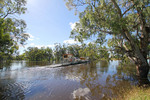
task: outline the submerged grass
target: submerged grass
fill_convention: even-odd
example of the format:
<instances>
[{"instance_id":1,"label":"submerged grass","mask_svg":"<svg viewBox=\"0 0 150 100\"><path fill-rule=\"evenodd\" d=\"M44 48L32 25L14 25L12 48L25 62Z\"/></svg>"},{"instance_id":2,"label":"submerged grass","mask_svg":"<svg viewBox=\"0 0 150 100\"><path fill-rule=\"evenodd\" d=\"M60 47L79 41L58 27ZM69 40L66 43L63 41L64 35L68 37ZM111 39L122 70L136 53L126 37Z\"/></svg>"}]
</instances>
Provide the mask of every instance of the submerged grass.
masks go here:
<instances>
[{"instance_id":1,"label":"submerged grass","mask_svg":"<svg viewBox=\"0 0 150 100\"><path fill-rule=\"evenodd\" d=\"M146 88L142 88L137 86L132 87L130 90L128 90L124 91L124 93L120 95L119 95L117 99L113 99L116 100L150 100L150 87Z\"/></svg>"}]
</instances>

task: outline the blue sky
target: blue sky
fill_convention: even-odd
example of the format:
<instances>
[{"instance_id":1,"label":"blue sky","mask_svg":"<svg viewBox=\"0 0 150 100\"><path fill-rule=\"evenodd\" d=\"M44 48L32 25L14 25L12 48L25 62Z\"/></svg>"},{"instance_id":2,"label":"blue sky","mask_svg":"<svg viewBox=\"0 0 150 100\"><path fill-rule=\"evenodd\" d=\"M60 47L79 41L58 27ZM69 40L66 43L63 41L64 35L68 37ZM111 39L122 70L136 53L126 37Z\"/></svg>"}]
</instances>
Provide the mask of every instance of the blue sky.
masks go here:
<instances>
[{"instance_id":1,"label":"blue sky","mask_svg":"<svg viewBox=\"0 0 150 100\"><path fill-rule=\"evenodd\" d=\"M27 44L24 49L22 46L20 49L21 54L23 51L23 50L30 46L34 47L34 46L39 47L46 46L44 47L50 46L48 47L53 47L54 45L54 43L66 43L66 42L70 43L74 43L73 39L69 39L70 33L74 25L74 23L78 21L78 15L75 16L74 11L74 10L69 11L65 5L65 4L64 0L27 0L27 10L26 14L20 16L21 19L25 20L26 24L27 24L26 33L30 34L30 37L28 41L27 40Z\"/></svg>"}]
</instances>

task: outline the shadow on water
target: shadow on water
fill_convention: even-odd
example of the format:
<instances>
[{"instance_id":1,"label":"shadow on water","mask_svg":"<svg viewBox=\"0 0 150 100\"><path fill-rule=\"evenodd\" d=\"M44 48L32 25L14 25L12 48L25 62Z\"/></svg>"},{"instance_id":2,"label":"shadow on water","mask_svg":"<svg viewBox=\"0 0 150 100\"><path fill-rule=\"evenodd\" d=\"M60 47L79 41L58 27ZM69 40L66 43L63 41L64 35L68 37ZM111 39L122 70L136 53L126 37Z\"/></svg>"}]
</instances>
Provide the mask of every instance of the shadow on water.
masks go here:
<instances>
[{"instance_id":1,"label":"shadow on water","mask_svg":"<svg viewBox=\"0 0 150 100\"><path fill-rule=\"evenodd\" d=\"M137 81L135 67L133 64L129 65L123 66L120 65L119 61L100 61L92 63L74 65L65 67L53 68L49 68L48 63L38 62L27 62L23 61L25 62L12 62L9 67L8 65L9 70L4 70L6 66L1 67L0 72L0 100L4 98L7 99L13 99L17 100L21 99L30 100L42 100L40 99L47 100L71 100L76 99L76 100L80 99L87 100L95 100L106 99L117 98L117 96L123 93L126 89L130 89L132 86L137 84Z\"/></svg>"}]
</instances>

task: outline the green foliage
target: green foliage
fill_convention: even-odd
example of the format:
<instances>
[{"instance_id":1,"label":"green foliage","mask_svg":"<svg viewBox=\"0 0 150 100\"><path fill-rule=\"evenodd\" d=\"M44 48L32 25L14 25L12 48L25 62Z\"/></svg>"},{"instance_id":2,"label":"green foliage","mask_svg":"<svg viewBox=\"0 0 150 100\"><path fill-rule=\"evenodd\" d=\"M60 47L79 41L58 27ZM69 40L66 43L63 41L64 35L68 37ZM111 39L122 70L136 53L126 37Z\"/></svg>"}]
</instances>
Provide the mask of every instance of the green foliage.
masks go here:
<instances>
[{"instance_id":1,"label":"green foliage","mask_svg":"<svg viewBox=\"0 0 150 100\"><path fill-rule=\"evenodd\" d=\"M26 58L30 60L31 61L51 61L53 58L53 52L51 48L43 48L43 47L39 49L36 47L28 47L28 50L24 53L26 54Z\"/></svg>"},{"instance_id":2,"label":"green foliage","mask_svg":"<svg viewBox=\"0 0 150 100\"><path fill-rule=\"evenodd\" d=\"M93 61L93 60L104 59L105 59L105 60L109 58L109 55L108 50L104 45L103 47L101 46L97 43L91 42L93 43L89 43L88 45L83 44L80 49L79 53L81 57L89 57L89 59Z\"/></svg>"},{"instance_id":3,"label":"green foliage","mask_svg":"<svg viewBox=\"0 0 150 100\"><path fill-rule=\"evenodd\" d=\"M73 56L78 57L80 57L79 50L82 48L78 45L70 45L66 47L67 49L67 53L69 54L73 54Z\"/></svg>"},{"instance_id":4,"label":"green foliage","mask_svg":"<svg viewBox=\"0 0 150 100\"><path fill-rule=\"evenodd\" d=\"M22 20L15 19L13 15L17 15L24 14L26 10L25 6L26 2L25 0L1 0L0 3L0 60L6 60L12 57L12 54L16 52L18 50L19 46L20 45L24 45L26 40L27 40L29 36L27 34L23 34L25 33L24 30L26 27L26 25L24 21Z\"/></svg>"},{"instance_id":5,"label":"green foliage","mask_svg":"<svg viewBox=\"0 0 150 100\"><path fill-rule=\"evenodd\" d=\"M39 49L40 48L34 47L29 47L27 51L25 53L26 57L25 58L29 59L31 61L54 61L59 62L61 61L64 54L72 54L73 56L78 58L83 57L89 57L91 61L92 60L101 59L105 59L109 58L109 54L107 49L104 45L104 47L101 47L97 44L99 43L89 43L88 45L84 44L80 45L75 44L73 45L67 45L63 44L63 45L56 43L54 48L53 50L50 48L45 48L43 47ZM20 56L22 56L21 54Z\"/></svg>"},{"instance_id":6,"label":"green foliage","mask_svg":"<svg viewBox=\"0 0 150 100\"><path fill-rule=\"evenodd\" d=\"M18 52L15 58L15 60L25 60L26 58L26 57L25 53L24 53L20 55L19 54Z\"/></svg>"},{"instance_id":7,"label":"green foliage","mask_svg":"<svg viewBox=\"0 0 150 100\"><path fill-rule=\"evenodd\" d=\"M82 55L84 57L89 57L90 60L94 60L97 59L98 51L96 44L92 43L90 43L82 49L80 51L80 55Z\"/></svg>"},{"instance_id":8,"label":"green foliage","mask_svg":"<svg viewBox=\"0 0 150 100\"><path fill-rule=\"evenodd\" d=\"M79 52L79 51L81 47L80 46L75 44L76 45L67 45L63 44L62 46L59 44L55 44L54 52L55 60L57 61L61 61L62 60L62 56L65 54L71 54L75 57L80 57Z\"/></svg>"},{"instance_id":9,"label":"green foliage","mask_svg":"<svg viewBox=\"0 0 150 100\"><path fill-rule=\"evenodd\" d=\"M54 52L55 60L58 61L56 62L61 61L63 54L66 54L66 49L64 44L62 48L61 44L56 43L55 45Z\"/></svg>"},{"instance_id":10,"label":"green foliage","mask_svg":"<svg viewBox=\"0 0 150 100\"><path fill-rule=\"evenodd\" d=\"M126 57L128 57L132 59L136 64L147 63L147 56L149 53L149 49L148 49L150 41L149 42L150 36L150 6L150 1L148 0L65 0L68 8L71 9L75 8L77 10L81 5L83 10L79 13L79 18L80 18L79 22L76 23L76 27L72 30L71 35L71 37L81 42L83 42L83 40L91 39L95 39L95 38L92 37L97 37L95 41L99 42L101 45L107 42L109 47L114 51L112 53L116 56L117 53L119 57L123 57L122 54L126 54ZM105 36L109 34L111 36L110 40L107 41Z\"/></svg>"}]
</instances>

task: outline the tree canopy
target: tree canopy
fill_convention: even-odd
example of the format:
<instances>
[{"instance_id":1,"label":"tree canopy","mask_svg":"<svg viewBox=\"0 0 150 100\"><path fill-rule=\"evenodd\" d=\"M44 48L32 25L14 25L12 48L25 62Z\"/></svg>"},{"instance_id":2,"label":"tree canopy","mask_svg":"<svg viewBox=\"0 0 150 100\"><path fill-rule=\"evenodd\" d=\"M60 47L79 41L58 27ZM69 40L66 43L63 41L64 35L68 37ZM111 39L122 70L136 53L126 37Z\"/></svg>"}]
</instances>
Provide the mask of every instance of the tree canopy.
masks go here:
<instances>
[{"instance_id":1,"label":"tree canopy","mask_svg":"<svg viewBox=\"0 0 150 100\"><path fill-rule=\"evenodd\" d=\"M106 35L110 34L111 38L108 42L111 47L118 50L118 51L122 51L125 55L126 56L133 60L137 66L138 75L142 78L147 78L147 75L149 71L149 66L147 61L147 57L149 53L149 48L148 48L150 41L150 1L148 0L64 0L66 1L66 5L71 9L75 8L76 10L80 10L78 9L81 5L84 10L80 12L79 16L80 20L76 24L76 28L73 29L71 33L71 37L72 37L79 40L79 41L83 41L83 39L88 39L92 37L92 36L96 36L96 42L97 40L103 43L107 39Z\"/></svg>"},{"instance_id":2,"label":"tree canopy","mask_svg":"<svg viewBox=\"0 0 150 100\"><path fill-rule=\"evenodd\" d=\"M24 45L26 40L28 39L29 35L25 33L26 24L24 20L20 19L16 19L16 17L14 16L20 15L25 13L26 9L25 4L26 6L26 0L1 0L0 3L0 58L1 60L6 59L12 55L17 49L18 51L18 49L20 45Z\"/></svg>"}]
</instances>

